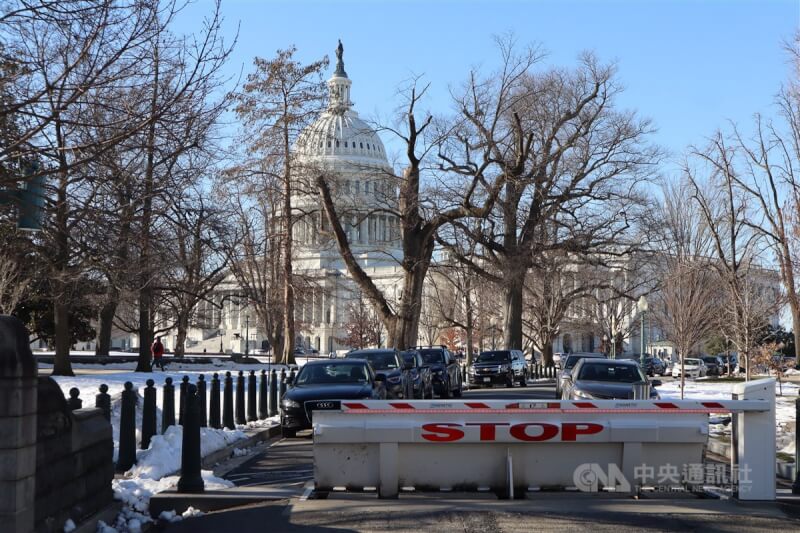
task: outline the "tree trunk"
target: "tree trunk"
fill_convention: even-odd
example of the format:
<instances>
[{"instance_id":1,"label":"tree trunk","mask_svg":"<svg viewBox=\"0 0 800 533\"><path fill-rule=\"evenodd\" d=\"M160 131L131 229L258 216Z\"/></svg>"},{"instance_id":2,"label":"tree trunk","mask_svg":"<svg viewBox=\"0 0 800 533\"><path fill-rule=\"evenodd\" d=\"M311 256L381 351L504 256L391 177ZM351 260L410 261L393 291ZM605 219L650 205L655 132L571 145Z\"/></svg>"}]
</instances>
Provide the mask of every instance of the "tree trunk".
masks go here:
<instances>
[{"instance_id":1,"label":"tree trunk","mask_svg":"<svg viewBox=\"0 0 800 533\"><path fill-rule=\"evenodd\" d=\"M108 356L110 352L112 340L112 334L113 322L118 304L118 295L115 289L109 295L109 297L105 304L101 307L99 315L99 326L98 341L96 351L96 356Z\"/></svg>"},{"instance_id":2,"label":"tree trunk","mask_svg":"<svg viewBox=\"0 0 800 533\"><path fill-rule=\"evenodd\" d=\"M69 314L69 308L68 304L61 300L57 299L54 303L55 350L54 366L52 375L67 376L73 376L70 360L70 350L71 346L70 339Z\"/></svg>"},{"instance_id":3,"label":"tree trunk","mask_svg":"<svg viewBox=\"0 0 800 533\"><path fill-rule=\"evenodd\" d=\"M548 341L550 342L543 343L542 356L542 366L551 366L554 364L553 355L553 347L552 340Z\"/></svg>"},{"instance_id":4,"label":"tree trunk","mask_svg":"<svg viewBox=\"0 0 800 533\"><path fill-rule=\"evenodd\" d=\"M291 185L290 148L288 127L284 127L284 154L285 158L283 191L284 240L283 253L284 305L283 336L284 340L282 358L284 364L295 364L294 351L296 342L295 337L294 307L295 299L293 283L292 247L293 242L293 228L291 194Z\"/></svg>"},{"instance_id":5,"label":"tree trunk","mask_svg":"<svg viewBox=\"0 0 800 533\"><path fill-rule=\"evenodd\" d=\"M185 353L185 343L187 336L189 317L185 314L178 315L176 341L174 355L177 358L182 358Z\"/></svg>"},{"instance_id":6,"label":"tree trunk","mask_svg":"<svg viewBox=\"0 0 800 533\"><path fill-rule=\"evenodd\" d=\"M139 292L138 310L139 318L138 336L139 340L139 353L135 372L152 372L150 348L153 342L153 335L151 327L151 316L152 290L148 287L144 287Z\"/></svg>"},{"instance_id":7,"label":"tree trunk","mask_svg":"<svg viewBox=\"0 0 800 533\"><path fill-rule=\"evenodd\" d=\"M522 331L523 327L523 298L525 275L525 271L512 266L510 270L505 276L504 293L504 344L503 349L522 349L523 337Z\"/></svg>"}]
</instances>

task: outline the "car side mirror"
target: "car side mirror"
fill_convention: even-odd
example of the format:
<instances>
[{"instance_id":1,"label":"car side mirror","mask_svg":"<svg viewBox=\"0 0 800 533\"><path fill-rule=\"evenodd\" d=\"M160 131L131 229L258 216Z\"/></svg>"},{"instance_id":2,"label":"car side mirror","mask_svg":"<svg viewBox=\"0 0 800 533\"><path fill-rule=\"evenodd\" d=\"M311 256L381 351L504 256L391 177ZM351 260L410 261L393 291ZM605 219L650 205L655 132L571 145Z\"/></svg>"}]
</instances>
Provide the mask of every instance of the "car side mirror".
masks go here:
<instances>
[{"instance_id":1,"label":"car side mirror","mask_svg":"<svg viewBox=\"0 0 800 533\"><path fill-rule=\"evenodd\" d=\"M662 384L663 384L661 380L657 380L657 379L655 380L651 380L651 385L654 386L662 386Z\"/></svg>"}]
</instances>

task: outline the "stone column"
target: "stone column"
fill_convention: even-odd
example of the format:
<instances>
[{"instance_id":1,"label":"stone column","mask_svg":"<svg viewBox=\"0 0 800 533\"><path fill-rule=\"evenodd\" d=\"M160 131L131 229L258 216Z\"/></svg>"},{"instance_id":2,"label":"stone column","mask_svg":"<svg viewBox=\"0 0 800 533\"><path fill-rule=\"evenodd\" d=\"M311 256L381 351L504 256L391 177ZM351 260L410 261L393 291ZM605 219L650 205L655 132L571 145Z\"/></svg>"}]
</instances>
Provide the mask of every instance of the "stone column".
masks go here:
<instances>
[{"instance_id":1,"label":"stone column","mask_svg":"<svg viewBox=\"0 0 800 533\"><path fill-rule=\"evenodd\" d=\"M26 533L34 530L34 518L37 418L37 369L28 343L29 333L18 319L8 316L0 316L0 531L11 531L19 533Z\"/></svg>"}]
</instances>

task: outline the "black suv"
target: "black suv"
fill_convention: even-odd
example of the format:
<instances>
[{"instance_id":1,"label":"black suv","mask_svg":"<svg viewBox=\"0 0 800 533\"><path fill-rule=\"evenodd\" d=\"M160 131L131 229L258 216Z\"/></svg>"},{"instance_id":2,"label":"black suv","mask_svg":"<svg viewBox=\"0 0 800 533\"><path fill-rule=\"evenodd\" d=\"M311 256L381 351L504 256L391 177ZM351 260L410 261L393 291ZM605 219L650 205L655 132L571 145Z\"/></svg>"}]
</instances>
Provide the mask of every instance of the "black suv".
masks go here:
<instances>
[{"instance_id":1,"label":"black suv","mask_svg":"<svg viewBox=\"0 0 800 533\"><path fill-rule=\"evenodd\" d=\"M453 356L445 346L419 346L413 348L420 353L425 363L430 367L432 377L434 392L442 398L459 397L462 395L462 384L460 368L456 358Z\"/></svg>"},{"instance_id":2,"label":"black suv","mask_svg":"<svg viewBox=\"0 0 800 533\"><path fill-rule=\"evenodd\" d=\"M519 350L491 350L480 353L473 362L468 371L468 378L471 386L476 386L502 384L512 388L516 382L523 386L527 384L528 371L523 352Z\"/></svg>"}]
</instances>

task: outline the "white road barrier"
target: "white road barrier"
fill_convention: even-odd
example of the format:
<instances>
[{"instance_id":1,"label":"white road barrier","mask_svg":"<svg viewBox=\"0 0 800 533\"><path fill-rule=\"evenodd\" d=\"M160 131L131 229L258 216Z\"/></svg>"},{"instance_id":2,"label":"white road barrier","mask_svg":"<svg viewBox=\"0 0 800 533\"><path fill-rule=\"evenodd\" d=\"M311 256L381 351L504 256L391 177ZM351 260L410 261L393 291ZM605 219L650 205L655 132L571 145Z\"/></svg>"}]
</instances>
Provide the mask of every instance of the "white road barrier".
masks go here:
<instances>
[{"instance_id":1,"label":"white road barrier","mask_svg":"<svg viewBox=\"0 0 800 533\"><path fill-rule=\"evenodd\" d=\"M514 492L552 487L630 491L636 486L679 487L706 483L703 477L686 478L691 469L703 468L703 452L708 436L708 414L736 413L738 449L738 487L741 500L769 500L775 498L775 412L774 379L742 384L738 400L692 401L587 400L583 401L377 401L361 400L334 402L335 409L313 411L315 489L324 492L341 486L353 491L376 486L381 497L395 497L404 486L420 490L476 490L487 486L513 498Z\"/></svg>"}]
</instances>

